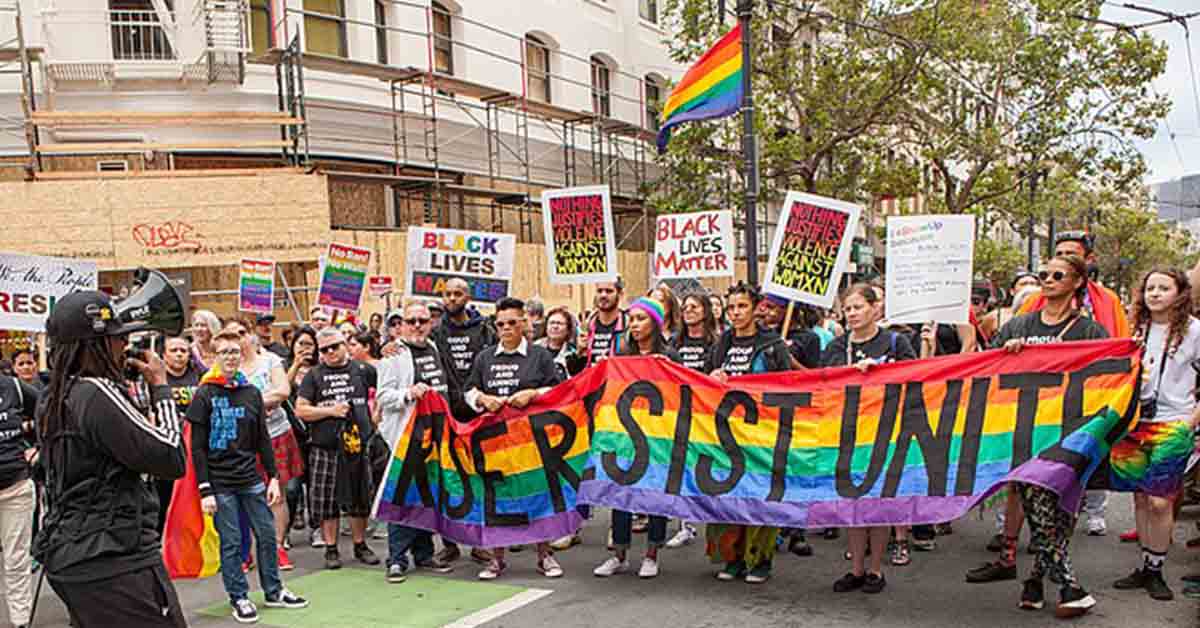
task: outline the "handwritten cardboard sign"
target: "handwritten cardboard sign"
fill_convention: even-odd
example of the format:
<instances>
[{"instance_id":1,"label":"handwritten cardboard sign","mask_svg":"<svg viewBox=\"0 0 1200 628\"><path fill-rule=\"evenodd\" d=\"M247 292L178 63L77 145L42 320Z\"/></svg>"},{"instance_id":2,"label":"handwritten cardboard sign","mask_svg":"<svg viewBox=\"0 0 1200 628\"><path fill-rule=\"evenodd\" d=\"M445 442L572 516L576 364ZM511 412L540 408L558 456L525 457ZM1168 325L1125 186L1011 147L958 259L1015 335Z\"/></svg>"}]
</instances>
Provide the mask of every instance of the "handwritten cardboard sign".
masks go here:
<instances>
[{"instance_id":1,"label":"handwritten cardboard sign","mask_svg":"<svg viewBox=\"0 0 1200 628\"><path fill-rule=\"evenodd\" d=\"M890 323L915 323L932 322L961 324L968 322L973 268L974 216L970 215L889 216L887 223L885 316Z\"/></svg>"}]
</instances>

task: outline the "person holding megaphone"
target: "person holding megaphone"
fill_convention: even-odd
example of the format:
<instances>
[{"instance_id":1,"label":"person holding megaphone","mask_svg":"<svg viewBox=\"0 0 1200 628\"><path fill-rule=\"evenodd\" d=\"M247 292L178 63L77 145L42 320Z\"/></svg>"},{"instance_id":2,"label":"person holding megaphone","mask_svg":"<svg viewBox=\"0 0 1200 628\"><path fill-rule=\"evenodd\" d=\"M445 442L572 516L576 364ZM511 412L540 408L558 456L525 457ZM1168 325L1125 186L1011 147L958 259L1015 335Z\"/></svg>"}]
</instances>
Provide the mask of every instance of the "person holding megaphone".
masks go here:
<instances>
[{"instance_id":1,"label":"person holding megaphone","mask_svg":"<svg viewBox=\"0 0 1200 628\"><path fill-rule=\"evenodd\" d=\"M35 557L42 563L51 586L66 605L75 628L121 626L178 627L187 625L175 590L163 565L157 526L160 502L141 474L177 479L185 473L185 454L176 410L162 360L152 350L127 351L127 338L130 333L148 331L179 335L183 326L182 302L164 276L156 271L139 271L140 289L118 303L98 290L72 293L59 300L46 322L50 349L51 379L36 416L48 509L34 546ZM150 409L140 410L130 397L126 369L139 374L149 391Z\"/></svg>"}]
</instances>

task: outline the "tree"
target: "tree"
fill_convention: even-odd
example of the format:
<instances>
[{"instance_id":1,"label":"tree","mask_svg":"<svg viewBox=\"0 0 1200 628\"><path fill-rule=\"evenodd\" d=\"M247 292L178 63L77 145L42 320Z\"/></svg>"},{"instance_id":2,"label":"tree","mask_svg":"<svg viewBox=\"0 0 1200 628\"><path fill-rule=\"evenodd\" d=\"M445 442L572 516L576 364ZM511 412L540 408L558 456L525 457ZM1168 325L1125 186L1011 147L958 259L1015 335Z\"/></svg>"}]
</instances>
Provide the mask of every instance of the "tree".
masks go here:
<instances>
[{"instance_id":1,"label":"tree","mask_svg":"<svg viewBox=\"0 0 1200 628\"><path fill-rule=\"evenodd\" d=\"M976 241L974 253L974 276L991 280L997 286L1006 287L1018 270L1022 269L1026 262L1025 254L1018 248L1011 244L996 240L984 238Z\"/></svg>"}]
</instances>

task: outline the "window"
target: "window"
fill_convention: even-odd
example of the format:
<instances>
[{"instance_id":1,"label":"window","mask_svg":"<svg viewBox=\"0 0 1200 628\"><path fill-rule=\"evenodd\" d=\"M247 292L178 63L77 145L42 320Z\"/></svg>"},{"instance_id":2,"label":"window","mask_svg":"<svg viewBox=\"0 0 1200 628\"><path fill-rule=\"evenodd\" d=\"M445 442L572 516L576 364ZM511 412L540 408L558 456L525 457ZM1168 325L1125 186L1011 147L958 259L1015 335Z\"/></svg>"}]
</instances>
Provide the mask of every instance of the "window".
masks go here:
<instances>
[{"instance_id":1,"label":"window","mask_svg":"<svg viewBox=\"0 0 1200 628\"><path fill-rule=\"evenodd\" d=\"M549 47L535 36L527 35L525 44L527 83L528 96L533 99L548 103L551 102L550 69L550 54Z\"/></svg>"},{"instance_id":2,"label":"window","mask_svg":"<svg viewBox=\"0 0 1200 628\"><path fill-rule=\"evenodd\" d=\"M604 61L597 56L591 56L591 76L593 111L598 114L607 117L611 117L611 86L610 69Z\"/></svg>"},{"instance_id":3,"label":"window","mask_svg":"<svg viewBox=\"0 0 1200 628\"><path fill-rule=\"evenodd\" d=\"M156 10L150 0L109 0L113 60L175 60L175 54L171 47ZM167 1L167 8L173 12L171 2Z\"/></svg>"},{"instance_id":4,"label":"window","mask_svg":"<svg viewBox=\"0 0 1200 628\"><path fill-rule=\"evenodd\" d=\"M646 110L646 126L652 130L657 131L660 127L659 115L662 107L662 90L661 86L654 77L646 76L644 83L644 98Z\"/></svg>"},{"instance_id":5,"label":"window","mask_svg":"<svg viewBox=\"0 0 1200 628\"><path fill-rule=\"evenodd\" d=\"M374 5L374 13L376 28L376 48L377 62L386 65L388 62L388 48L387 9L386 4L381 0L375 0Z\"/></svg>"},{"instance_id":6,"label":"window","mask_svg":"<svg viewBox=\"0 0 1200 628\"><path fill-rule=\"evenodd\" d=\"M127 160L100 160L96 162L97 171L102 172L128 171L129 169Z\"/></svg>"},{"instance_id":7,"label":"window","mask_svg":"<svg viewBox=\"0 0 1200 628\"><path fill-rule=\"evenodd\" d=\"M657 0L639 0L639 15L642 19L654 23L658 23Z\"/></svg>"},{"instance_id":8,"label":"window","mask_svg":"<svg viewBox=\"0 0 1200 628\"><path fill-rule=\"evenodd\" d=\"M313 15L305 15L304 21L305 33L305 48L307 52L331 56L347 57L346 38L344 20L331 17L320 17ZM343 0L303 0L303 7L306 12L322 14L339 18L345 18Z\"/></svg>"},{"instance_id":9,"label":"window","mask_svg":"<svg viewBox=\"0 0 1200 628\"><path fill-rule=\"evenodd\" d=\"M453 76L453 51L452 20L450 12L440 3L433 1L432 6L433 45L434 59L434 71Z\"/></svg>"},{"instance_id":10,"label":"window","mask_svg":"<svg viewBox=\"0 0 1200 628\"><path fill-rule=\"evenodd\" d=\"M251 37L252 51L256 56L265 54L272 45L272 39L273 35L271 27L273 23L270 0L250 0Z\"/></svg>"}]
</instances>

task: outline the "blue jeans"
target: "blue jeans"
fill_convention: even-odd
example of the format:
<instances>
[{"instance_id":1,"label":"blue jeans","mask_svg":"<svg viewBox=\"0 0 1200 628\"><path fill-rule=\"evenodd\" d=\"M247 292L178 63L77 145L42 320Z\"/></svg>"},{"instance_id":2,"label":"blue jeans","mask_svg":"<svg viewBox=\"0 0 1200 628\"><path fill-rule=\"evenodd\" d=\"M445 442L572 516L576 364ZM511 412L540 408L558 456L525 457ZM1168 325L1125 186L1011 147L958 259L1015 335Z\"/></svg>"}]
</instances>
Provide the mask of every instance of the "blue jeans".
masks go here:
<instances>
[{"instance_id":1,"label":"blue jeans","mask_svg":"<svg viewBox=\"0 0 1200 628\"><path fill-rule=\"evenodd\" d=\"M627 549L631 545L632 525L632 513L614 509L611 512L613 544L614 548L621 550ZM648 541L648 547L653 548L661 547L666 542L667 524L667 517L652 515L649 518Z\"/></svg>"},{"instance_id":2,"label":"blue jeans","mask_svg":"<svg viewBox=\"0 0 1200 628\"><path fill-rule=\"evenodd\" d=\"M221 564L221 575L225 589L231 601L246 599L248 595L248 583L241 567L241 554L242 536L239 524L239 507L247 513L255 539L260 583L265 594L270 598L276 595L284 588L279 573L274 517L265 498L265 486L261 482L248 489L215 495L217 506L214 522L220 538Z\"/></svg>"},{"instance_id":3,"label":"blue jeans","mask_svg":"<svg viewBox=\"0 0 1200 628\"><path fill-rule=\"evenodd\" d=\"M407 553L411 550L414 562L418 563L432 558L434 554L434 546L431 532L394 523L388 523L388 554L386 565L390 567L395 564L401 565L406 571L409 567Z\"/></svg>"}]
</instances>

